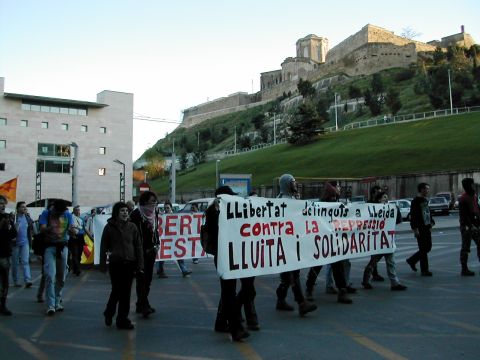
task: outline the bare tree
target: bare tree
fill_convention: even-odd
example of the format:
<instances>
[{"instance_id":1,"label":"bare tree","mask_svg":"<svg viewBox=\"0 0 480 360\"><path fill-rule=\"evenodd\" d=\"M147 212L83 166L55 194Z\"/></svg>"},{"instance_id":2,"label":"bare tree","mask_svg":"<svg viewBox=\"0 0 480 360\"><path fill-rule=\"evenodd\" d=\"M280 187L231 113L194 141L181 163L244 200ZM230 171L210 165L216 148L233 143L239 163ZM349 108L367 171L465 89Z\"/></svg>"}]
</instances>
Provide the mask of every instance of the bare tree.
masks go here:
<instances>
[{"instance_id":1,"label":"bare tree","mask_svg":"<svg viewBox=\"0 0 480 360\"><path fill-rule=\"evenodd\" d=\"M422 33L419 33L410 27L405 27L407 28L402 28L402 31L401 36L403 37L411 40L422 35Z\"/></svg>"}]
</instances>

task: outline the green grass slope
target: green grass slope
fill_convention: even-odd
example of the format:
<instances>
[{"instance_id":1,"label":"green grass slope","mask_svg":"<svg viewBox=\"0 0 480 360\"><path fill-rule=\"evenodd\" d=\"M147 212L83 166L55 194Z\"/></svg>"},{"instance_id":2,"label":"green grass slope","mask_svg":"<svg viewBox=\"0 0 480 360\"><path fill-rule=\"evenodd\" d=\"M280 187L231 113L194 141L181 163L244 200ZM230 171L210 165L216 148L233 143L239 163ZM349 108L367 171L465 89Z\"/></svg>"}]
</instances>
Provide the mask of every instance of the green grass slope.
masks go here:
<instances>
[{"instance_id":1,"label":"green grass slope","mask_svg":"<svg viewBox=\"0 0 480 360\"><path fill-rule=\"evenodd\" d=\"M271 185L274 178L286 172L291 173L298 177L361 177L476 168L480 167L480 112L463 115L346 131L324 135L315 142L306 146L296 147L286 144L223 159L219 165L220 173L252 173L254 186L263 185ZM198 166L196 170L177 178L177 192L213 188L215 183L215 161ZM152 188L159 193L168 192L168 179L152 181Z\"/></svg>"}]
</instances>

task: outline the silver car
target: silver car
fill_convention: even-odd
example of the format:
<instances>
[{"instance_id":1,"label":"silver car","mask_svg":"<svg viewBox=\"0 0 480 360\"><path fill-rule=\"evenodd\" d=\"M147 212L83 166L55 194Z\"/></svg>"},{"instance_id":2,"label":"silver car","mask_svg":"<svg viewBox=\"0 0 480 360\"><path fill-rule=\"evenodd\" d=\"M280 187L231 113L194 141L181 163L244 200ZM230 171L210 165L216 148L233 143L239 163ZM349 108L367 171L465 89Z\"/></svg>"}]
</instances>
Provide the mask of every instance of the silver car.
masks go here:
<instances>
[{"instance_id":1,"label":"silver car","mask_svg":"<svg viewBox=\"0 0 480 360\"><path fill-rule=\"evenodd\" d=\"M400 211L403 220L405 220L409 221L410 219L410 213L411 201L410 201L406 199L401 199L397 200L390 200L389 203L395 204L398 208Z\"/></svg>"},{"instance_id":2,"label":"silver car","mask_svg":"<svg viewBox=\"0 0 480 360\"><path fill-rule=\"evenodd\" d=\"M435 214L439 213L443 214L448 215L450 210L448 201L443 197L434 197L429 200L429 201L428 205L431 213Z\"/></svg>"}]
</instances>

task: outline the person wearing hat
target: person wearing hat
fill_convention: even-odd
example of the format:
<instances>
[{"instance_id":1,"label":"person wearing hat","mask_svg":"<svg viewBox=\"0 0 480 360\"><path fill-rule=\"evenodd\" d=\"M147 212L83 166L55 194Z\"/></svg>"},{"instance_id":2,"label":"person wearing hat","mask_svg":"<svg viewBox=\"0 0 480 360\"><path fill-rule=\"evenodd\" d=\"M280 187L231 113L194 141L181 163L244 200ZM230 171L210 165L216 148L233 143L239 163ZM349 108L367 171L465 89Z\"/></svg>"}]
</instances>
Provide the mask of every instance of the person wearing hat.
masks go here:
<instances>
[{"instance_id":1,"label":"person wearing hat","mask_svg":"<svg viewBox=\"0 0 480 360\"><path fill-rule=\"evenodd\" d=\"M292 291L296 302L298 303L300 316L302 316L317 309L316 305L306 300L303 294L300 279L300 270L293 270L295 271L284 272L280 274L280 283L276 291L277 297L276 309L282 311L293 311L295 308L286 302L286 297L290 286L292 287ZM294 177L290 174L284 174L279 178L280 192L277 198L286 198L299 199L297 184Z\"/></svg>"},{"instance_id":2,"label":"person wearing hat","mask_svg":"<svg viewBox=\"0 0 480 360\"><path fill-rule=\"evenodd\" d=\"M250 335L243 327L241 321L241 309L242 303L253 304L253 300L255 296L255 291L251 278L241 278L241 288L237 297L236 290L236 279L224 279L220 278L221 294L215 324L215 331L220 332L230 332L233 341L242 341ZM214 203L209 206L205 213L206 221L205 225L210 238L214 239L213 244L214 265L217 267L218 245L218 224L219 210L218 201L216 198ZM215 192L215 196L222 195L238 195L228 186L221 186ZM249 317L247 317L247 324L251 330L258 330L258 320L256 320L256 326L250 326L249 321Z\"/></svg>"}]
</instances>

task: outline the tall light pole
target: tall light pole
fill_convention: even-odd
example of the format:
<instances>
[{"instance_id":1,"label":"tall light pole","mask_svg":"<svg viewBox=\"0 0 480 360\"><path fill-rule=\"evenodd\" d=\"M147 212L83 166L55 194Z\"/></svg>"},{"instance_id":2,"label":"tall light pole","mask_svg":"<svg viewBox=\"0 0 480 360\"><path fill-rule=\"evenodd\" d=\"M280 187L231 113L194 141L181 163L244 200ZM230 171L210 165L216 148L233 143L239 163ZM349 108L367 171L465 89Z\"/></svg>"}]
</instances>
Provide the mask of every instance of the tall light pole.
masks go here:
<instances>
[{"instance_id":1,"label":"tall light pole","mask_svg":"<svg viewBox=\"0 0 480 360\"><path fill-rule=\"evenodd\" d=\"M123 172L120 173L120 200L121 202L125 202L125 175L126 177L125 170L125 163L117 159L116 159L112 162L119 164L123 166Z\"/></svg>"},{"instance_id":2,"label":"tall light pole","mask_svg":"<svg viewBox=\"0 0 480 360\"><path fill-rule=\"evenodd\" d=\"M218 158L216 161L216 190L219 186L219 165L220 161Z\"/></svg>"},{"instance_id":3,"label":"tall light pole","mask_svg":"<svg viewBox=\"0 0 480 360\"><path fill-rule=\"evenodd\" d=\"M274 112L273 125L273 142L275 146L276 144L276 115Z\"/></svg>"},{"instance_id":4,"label":"tall light pole","mask_svg":"<svg viewBox=\"0 0 480 360\"><path fill-rule=\"evenodd\" d=\"M73 143L69 143L70 147L74 149L74 156L72 156L72 152L71 151L72 161L72 206L74 206L78 205L78 179L77 174L79 149L78 145L74 142L71 142Z\"/></svg>"},{"instance_id":5,"label":"tall light pole","mask_svg":"<svg viewBox=\"0 0 480 360\"><path fill-rule=\"evenodd\" d=\"M173 138L172 150L172 154L171 177L170 182L171 180L171 193L170 200L173 205L176 201L176 160L175 149L174 145L175 141Z\"/></svg>"},{"instance_id":6,"label":"tall light pole","mask_svg":"<svg viewBox=\"0 0 480 360\"><path fill-rule=\"evenodd\" d=\"M452 95L451 82L450 69L448 69L448 73L449 89L450 104L451 116L453 113L453 108Z\"/></svg>"},{"instance_id":7,"label":"tall light pole","mask_svg":"<svg viewBox=\"0 0 480 360\"><path fill-rule=\"evenodd\" d=\"M335 102L334 100L335 108L335 119L336 131L338 131L338 122L337 105L337 93L334 94L335 98Z\"/></svg>"}]
</instances>

